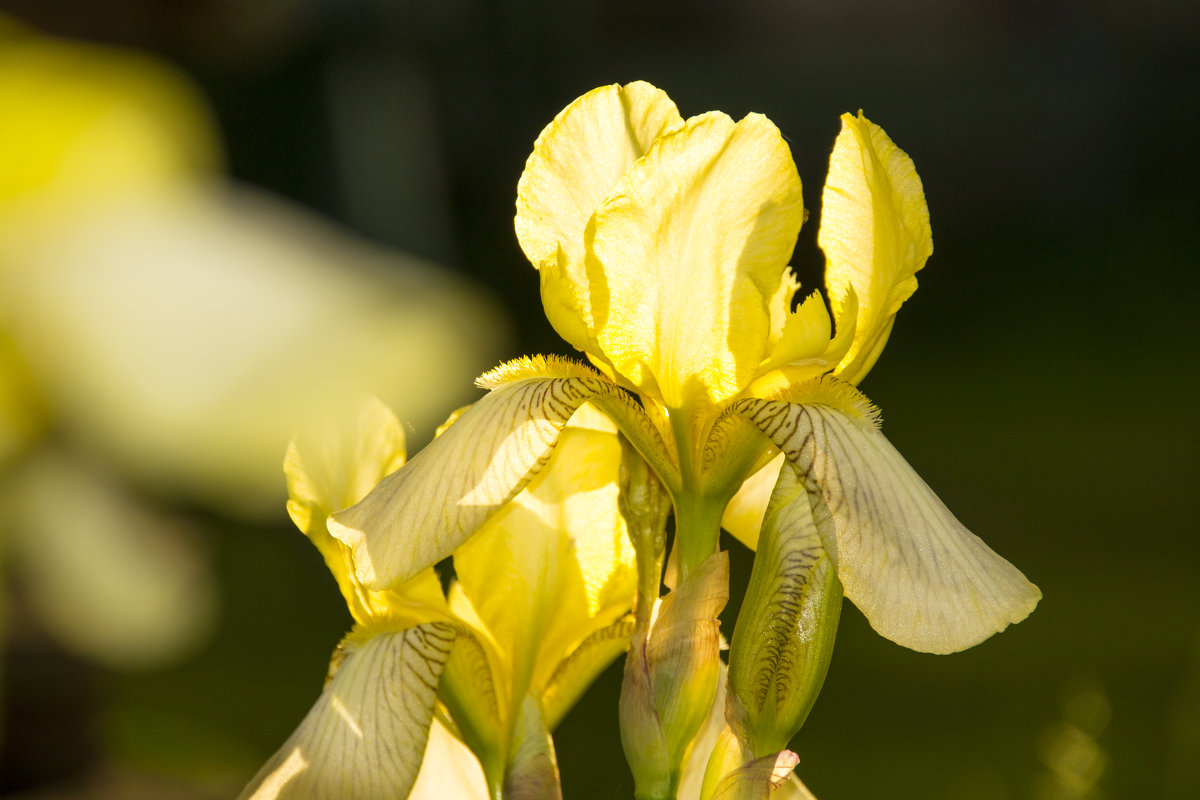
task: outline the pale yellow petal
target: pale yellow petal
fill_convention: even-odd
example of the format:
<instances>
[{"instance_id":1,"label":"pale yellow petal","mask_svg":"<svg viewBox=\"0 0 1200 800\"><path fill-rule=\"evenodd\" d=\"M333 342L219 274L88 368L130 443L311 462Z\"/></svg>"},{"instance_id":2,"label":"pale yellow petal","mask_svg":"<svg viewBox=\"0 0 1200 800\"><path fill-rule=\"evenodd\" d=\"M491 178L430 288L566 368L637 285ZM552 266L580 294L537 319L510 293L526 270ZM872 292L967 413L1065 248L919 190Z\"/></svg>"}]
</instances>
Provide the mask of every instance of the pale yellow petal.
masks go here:
<instances>
[{"instance_id":1,"label":"pale yellow petal","mask_svg":"<svg viewBox=\"0 0 1200 800\"><path fill-rule=\"evenodd\" d=\"M484 626L512 665L514 698L541 687L575 645L595 631L608 626L631 608L636 584L634 553L617 505L617 482L622 452L615 430L598 430L598 412L585 407L563 431L548 463L530 484L453 554L459 582Z\"/></svg>"},{"instance_id":2,"label":"pale yellow petal","mask_svg":"<svg viewBox=\"0 0 1200 800\"><path fill-rule=\"evenodd\" d=\"M511 363L483 377L495 389L462 414L460 418L404 467L388 476L362 502L330 517L329 532L352 549L358 579L371 589L395 586L449 555L499 509L514 497L545 463L563 426L577 408L591 397L616 390L612 384L587 368L565 362L527 359Z\"/></svg>"},{"instance_id":3,"label":"pale yellow petal","mask_svg":"<svg viewBox=\"0 0 1200 800\"><path fill-rule=\"evenodd\" d=\"M241 793L242 800L267 800L291 798L298 800L390 800L407 796L417 778L425 752L440 674L453 646L456 631L452 625L436 623L375 635L354 647L298 728Z\"/></svg>"},{"instance_id":4,"label":"pale yellow petal","mask_svg":"<svg viewBox=\"0 0 1200 800\"><path fill-rule=\"evenodd\" d=\"M485 774L492 776L493 782L501 781L506 764L510 701L505 661L483 629L482 624L459 586L455 582L449 589L449 604L462 623L451 657L446 663L438 689L439 699L444 703L462 738L481 761Z\"/></svg>"},{"instance_id":5,"label":"pale yellow petal","mask_svg":"<svg viewBox=\"0 0 1200 800\"><path fill-rule=\"evenodd\" d=\"M726 721L727 695L727 669L725 663L719 662L717 689L707 715L700 729L694 737L681 769L677 800L700 800L704 795L704 780L710 759L721 754L716 752L717 748L725 744L724 740L729 734L729 727Z\"/></svg>"},{"instance_id":6,"label":"pale yellow petal","mask_svg":"<svg viewBox=\"0 0 1200 800\"><path fill-rule=\"evenodd\" d=\"M811 792L803 783L794 772L770 795L772 800L816 800L815 796Z\"/></svg>"},{"instance_id":7,"label":"pale yellow petal","mask_svg":"<svg viewBox=\"0 0 1200 800\"><path fill-rule=\"evenodd\" d=\"M668 407L678 409L691 402L711 404L733 396L749 383L763 358L773 328L767 303L776 296L803 217L800 182L787 146L775 125L760 115L750 115L737 123L716 112L689 119L682 129L657 140L648 154L634 165L595 216L589 254L606 280L602 287L593 287L593 307L601 352L623 379Z\"/></svg>"},{"instance_id":8,"label":"pale yellow petal","mask_svg":"<svg viewBox=\"0 0 1200 800\"><path fill-rule=\"evenodd\" d=\"M1040 598L1040 591L1015 568L964 527L873 425L827 405L809 405L752 399L737 404L785 453L807 479L811 496L819 492L826 508L814 508L814 514L831 514L835 539L823 542L835 562L845 592L880 634L911 649L935 653L955 652L974 645L1028 616Z\"/></svg>"},{"instance_id":9,"label":"pale yellow petal","mask_svg":"<svg viewBox=\"0 0 1200 800\"><path fill-rule=\"evenodd\" d=\"M430 729L428 742L417 780L406 800L489 800L486 781L478 760L470 750L456 738L435 718Z\"/></svg>"},{"instance_id":10,"label":"pale yellow petal","mask_svg":"<svg viewBox=\"0 0 1200 800\"><path fill-rule=\"evenodd\" d=\"M515 224L519 242L533 265L541 271L542 295L548 319L562 337L579 349L595 353L591 290L584 259L584 231L592 214L633 163L644 154L658 136L683 124L677 110L665 93L642 81L622 86L616 84L595 89L568 105L538 137L519 183Z\"/></svg>"},{"instance_id":11,"label":"pale yellow petal","mask_svg":"<svg viewBox=\"0 0 1200 800\"><path fill-rule=\"evenodd\" d=\"M779 339L770 350L769 357L760 368L760 373L795 362L815 360L825 353L831 341L832 324L823 299L817 292L812 292L795 311L787 314L784 320Z\"/></svg>"},{"instance_id":12,"label":"pale yellow petal","mask_svg":"<svg viewBox=\"0 0 1200 800\"><path fill-rule=\"evenodd\" d=\"M394 414L374 397L364 397L354 411L317 421L299 432L289 444L284 461L284 468L289 494L287 510L296 526L306 534L322 554L344 593L350 590L349 563L342 544L329 535L325 522L331 513L357 503L385 476L403 464L406 456L404 432Z\"/></svg>"},{"instance_id":13,"label":"pale yellow petal","mask_svg":"<svg viewBox=\"0 0 1200 800\"><path fill-rule=\"evenodd\" d=\"M860 112L858 116L842 115L842 129L836 141L823 194L818 242L826 256L826 283L839 330L850 324L846 298L851 286L858 296L857 323L853 342L838 367L837 374L845 380L857 383L873 365L888 338L896 311L918 286L915 276L932 253L932 237L922 185L910 158Z\"/></svg>"},{"instance_id":14,"label":"pale yellow petal","mask_svg":"<svg viewBox=\"0 0 1200 800\"><path fill-rule=\"evenodd\" d=\"M631 636L634 632L634 622L631 615L626 615L614 623L593 632L574 646L567 657L556 666L553 673L542 683L541 698L548 727L553 730L605 668L619 655L629 649Z\"/></svg>"}]
</instances>

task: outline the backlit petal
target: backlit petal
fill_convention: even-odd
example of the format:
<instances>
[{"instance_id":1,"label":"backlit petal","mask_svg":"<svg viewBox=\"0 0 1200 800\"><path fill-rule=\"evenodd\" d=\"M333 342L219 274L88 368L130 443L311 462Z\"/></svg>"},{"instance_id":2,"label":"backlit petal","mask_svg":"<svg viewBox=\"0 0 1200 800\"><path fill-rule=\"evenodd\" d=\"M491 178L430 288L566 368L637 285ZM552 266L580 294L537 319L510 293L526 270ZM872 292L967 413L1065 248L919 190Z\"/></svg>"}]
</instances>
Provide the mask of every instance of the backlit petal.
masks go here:
<instances>
[{"instance_id":1,"label":"backlit petal","mask_svg":"<svg viewBox=\"0 0 1200 800\"><path fill-rule=\"evenodd\" d=\"M510 660L515 701L540 688L575 645L595 631L613 623L631 608L636 582L634 556L617 503L617 480L622 452L615 430L599 413L585 406L563 431L548 463L527 487L454 552L454 565L461 587L500 651Z\"/></svg>"},{"instance_id":2,"label":"backlit petal","mask_svg":"<svg viewBox=\"0 0 1200 800\"><path fill-rule=\"evenodd\" d=\"M804 474L810 495L819 494L828 511L814 505L814 514L829 513L835 526L834 541L824 541L846 592L880 634L907 647L924 652L945 653L966 649L1028 616L1040 598L1040 591L1017 570L963 526L872 424L828 405L790 403L752 399L738 402L738 408L748 415Z\"/></svg>"},{"instance_id":3,"label":"backlit petal","mask_svg":"<svg viewBox=\"0 0 1200 800\"><path fill-rule=\"evenodd\" d=\"M447 556L524 487L545 463L563 426L579 406L592 397L617 388L590 369L564 361L537 358L514 361L482 377L480 384L493 389L405 466L383 480L362 502L330 517L329 532L352 549L358 579L371 589L394 586Z\"/></svg>"},{"instance_id":4,"label":"backlit petal","mask_svg":"<svg viewBox=\"0 0 1200 800\"><path fill-rule=\"evenodd\" d=\"M407 796L415 781L422 762L433 713L438 679L456 638L453 625L437 623L378 634L355 646L296 731L260 771L241 794L242 800L270 800L274 798L384 800Z\"/></svg>"},{"instance_id":5,"label":"backlit petal","mask_svg":"<svg viewBox=\"0 0 1200 800\"><path fill-rule=\"evenodd\" d=\"M730 398L750 382L762 359L773 329L767 303L778 295L781 274L791 254L803 216L800 181L787 146L776 127L763 116L751 114L736 124L725 115L715 112L690 119L681 130L658 139L648 153L632 167L595 216L589 250L606 282L592 285L593 307L601 352L623 379L670 408L682 408L690 400L705 404Z\"/></svg>"},{"instance_id":6,"label":"backlit petal","mask_svg":"<svg viewBox=\"0 0 1200 800\"><path fill-rule=\"evenodd\" d=\"M429 739L416 783L407 800L488 800L489 796L485 779L478 760L470 750L456 738L435 718L429 732Z\"/></svg>"},{"instance_id":7,"label":"backlit petal","mask_svg":"<svg viewBox=\"0 0 1200 800\"><path fill-rule=\"evenodd\" d=\"M677 110L665 93L642 81L623 86L614 84L590 91L563 110L539 135L519 183L515 227L522 249L541 274L543 300L548 319L559 334L576 348L595 353L591 289L584 258L584 230L592 214L634 162L643 155L658 136L683 124Z\"/></svg>"},{"instance_id":8,"label":"backlit petal","mask_svg":"<svg viewBox=\"0 0 1200 800\"><path fill-rule=\"evenodd\" d=\"M385 476L401 466L406 457L404 431L393 413L375 398L365 397L355 412L339 418L332 417L299 432L289 444L284 462L289 497L286 508L296 526L307 535L321 553L351 606L354 602L350 566L342 543L330 536L326 526L328 515L359 501Z\"/></svg>"},{"instance_id":9,"label":"backlit petal","mask_svg":"<svg viewBox=\"0 0 1200 800\"><path fill-rule=\"evenodd\" d=\"M836 141L823 194L818 242L826 256L826 284L839 331L850 324L851 309L846 306L850 286L858 296L857 325L849 351L842 359L836 374L855 384L870 370L887 340L897 310L918 286L915 276L932 252L931 230L922 185L910 158L860 112L858 118L845 113L842 118L842 129Z\"/></svg>"}]
</instances>

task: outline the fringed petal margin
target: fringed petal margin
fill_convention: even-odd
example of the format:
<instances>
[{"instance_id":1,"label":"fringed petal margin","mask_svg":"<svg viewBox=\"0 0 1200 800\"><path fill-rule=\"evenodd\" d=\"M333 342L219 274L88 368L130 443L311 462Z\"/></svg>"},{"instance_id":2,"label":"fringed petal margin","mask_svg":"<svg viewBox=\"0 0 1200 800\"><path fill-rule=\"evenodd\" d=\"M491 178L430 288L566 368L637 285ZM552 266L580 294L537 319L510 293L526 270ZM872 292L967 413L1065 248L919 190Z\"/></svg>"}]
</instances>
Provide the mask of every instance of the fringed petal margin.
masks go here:
<instances>
[{"instance_id":1,"label":"fringed petal margin","mask_svg":"<svg viewBox=\"0 0 1200 800\"><path fill-rule=\"evenodd\" d=\"M590 398L620 390L614 384L588 368L564 360L538 358L513 361L480 378L480 385L493 390L461 415L449 428L403 467L387 477L361 502L330 517L329 532L352 549L358 580L371 589L395 586L449 555L516 494L536 475L549 457L562 428L578 408Z\"/></svg>"}]
</instances>

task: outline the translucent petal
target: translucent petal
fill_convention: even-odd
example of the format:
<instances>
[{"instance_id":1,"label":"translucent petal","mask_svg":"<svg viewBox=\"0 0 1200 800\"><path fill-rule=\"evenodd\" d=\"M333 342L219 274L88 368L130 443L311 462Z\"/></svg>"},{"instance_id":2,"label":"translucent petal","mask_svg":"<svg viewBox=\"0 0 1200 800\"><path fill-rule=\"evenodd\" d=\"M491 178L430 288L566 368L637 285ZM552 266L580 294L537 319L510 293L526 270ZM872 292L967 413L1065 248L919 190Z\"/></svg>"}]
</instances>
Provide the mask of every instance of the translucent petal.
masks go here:
<instances>
[{"instance_id":1,"label":"translucent petal","mask_svg":"<svg viewBox=\"0 0 1200 800\"><path fill-rule=\"evenodd\" d=\"M584 259L584 230L592 214L633 163L644 154L657 137L683 123L668 95L642 81L623 86L611 85L595 89L570 104L539 135L519 183L515 224L519 242L533 265L541 271L542 293L547 316L560 335L578 349L595 353L591 290Z\"/></svg>"},{"instance_id":2,"label":"translucent petal","mask_svg":"<svg viewBox=\"0 0 1200 800\"><path fill-rule=\"evenodd\" d=\"M823 194L818 242L826 256L826 284L839 331L848 324L851 312L846 303L850 286L858 296L857 323L851 347L838 366L838 376L855 384L869 371L886 342L897 310L916 289L916 275L932 252L932 237L922 185L910 158L860 112L857 118L845 113L842 118L842 129L836 141Z\"/></svg>"},{"instance_id":3,"label":"translucent petal","mask_svg":"<svg viewBox=\"0 0 1200 800\"><path fill-rule=\"evenodd\" d=\"M805 362L820 358L825 354L831 342L832 324L823 300L817 292L812 292L794 312L789 312L784 319L778 342L771 348L768 360L759 368L759 374L794 362Z\"/></svg>"},{"instance_id":4,"label":"translucent petal","mask_svg":"<svg viewBox=\"0 0 1200 800\"><path fill-rule=\"evenodd\" d=\"M385 476L401 466L406 456L404 431L394 414L374 397L364 397L355 412L328 418L301 430L290 442L285 456L284 467L288 490L287 510L296 526L308 536L321 553L347 599L349 605L354 606L354 588L345 546L330 535L326 526L328 515L359 501Z\"/></svg>"},{"instance_id":5,"label":"translucent petal","mask_svg":"<svg viewBox=\"0 0 1200 800\"><path fill-rule=\"evenodd\" d=\"M773 329L767 303L776 296L803 217L800 181L787 146L776 127L764 117L752 114L737 123L716 112L689 119L681 130L658 139L648 153L632 167L594 217L589 253L605 283L592 286L593 308L601 352L623 379L670 408L681 408L691 401L710 404L733 396L750 382L762 360Z\"/></svg>"},{"instance_id":6,"label":"translucent petal","mask_svg":"<svg viewBox=\"0 0 1200 800\"><path fill-rule=\"evenodd\" d=\"M749 399L737 404L805 475L809 493L820 493L834 524L834 541L825 541L847 595L860 608L878 633L904 646L924 652L945 653L966 649L1028 616L1040 598L1040 591L1009 563L972 534L951 513L874 425L829 406Z\"/></svg>"},{"instance_id":7,"label":"translucent petal","mask_svg":"<svg viewBox=\"0 0 1200 800\"><path fill-rule=\"evenodd\" d=\"M245 800L295 799L314 800L352 798L359 800L390 800L407 795L417 778L425 752L441 670L450 653L456 635L453 625L434 623L373 636L354 647L296 731L262 769L239 796Z\"/></svg>"},{"instance_id":8,"label":"translucent petal","mask_svg":"<svg viewBox=\"0 0 1200 800\"><path fill-rule=\"evenodd\" d=\"M372 589L397 585L448 555L523 488L546 462L560 431L577 408L593 396L616 390L615 386L587 368L561 360L525 359L505 365L480 379L493 391L476 403L442 434L406 465L382 481L362 502L329 518L330 534L351 547L358 579Z\"/></svg>"},{"instance_id":9,"label":"translucent petal","mask_svg":"<svg viewBox=\"0 0 1200 800\"><path fill-rule=\"evenodd\" d=\"M463 743L459 741L435 718L430 729L428 742L416 783L407 800L488 800L489 796L485 778L479 763L475 756Z\"/></svg>"},{"instance_id":10,"label":"translucent petal","mask_svg":"<svg viewBox=\"0 0 1200 800\"><path fill-rule=\"evenodd\" d=\"M539 689L574 646L593 632L611 624L631 608L636 584L634 553L617 506L617 480L622 452L615 430L594 427L607 421L586 406L563 431L548 463L523 491L455 551L454 562L460 585L500 651L510 660L514 697L519 699L532 689Z\"/></svg>"},{"instance_id":11,"label":"translucent petal","mask_svg":"<svg viewBox=\"0 0 1200 800\"><path fill-rule=\"evenodd\" d=\"M611 625L593 632L575 646L567 657L556 666L554 672L541 684L543 688L541 697L547 726L553 730L584 692L616 657L628 650L631 636L634 632L634 625L632 616L626 616Z\"/></svg>"}]
</instances>

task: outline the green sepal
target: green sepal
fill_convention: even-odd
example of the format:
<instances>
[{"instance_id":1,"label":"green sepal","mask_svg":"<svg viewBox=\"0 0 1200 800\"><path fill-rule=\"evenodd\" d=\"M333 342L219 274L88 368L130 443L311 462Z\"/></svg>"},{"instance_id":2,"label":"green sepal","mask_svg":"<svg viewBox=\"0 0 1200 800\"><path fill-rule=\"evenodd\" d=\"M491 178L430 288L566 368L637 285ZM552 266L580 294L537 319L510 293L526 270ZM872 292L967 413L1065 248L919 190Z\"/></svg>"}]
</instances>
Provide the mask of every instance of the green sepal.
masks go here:
<instances>
[{"instance_id":1,"label":"green sepal","mask_svg":"<svg viewBox=\"0 0 1200 800\"><path fill-rule=\"evenodd\" d=\"M729 686L744 712L745 735L756 759L786 748L790 739L798 732L818 696L830 662L840 614L842 590L829 556L822 543L818 525L829 522L820 495L809 495L793 466L784 466L776 484L764 520L749 586L736 624L730 652Z\"/></svg>"}]
</instances>

